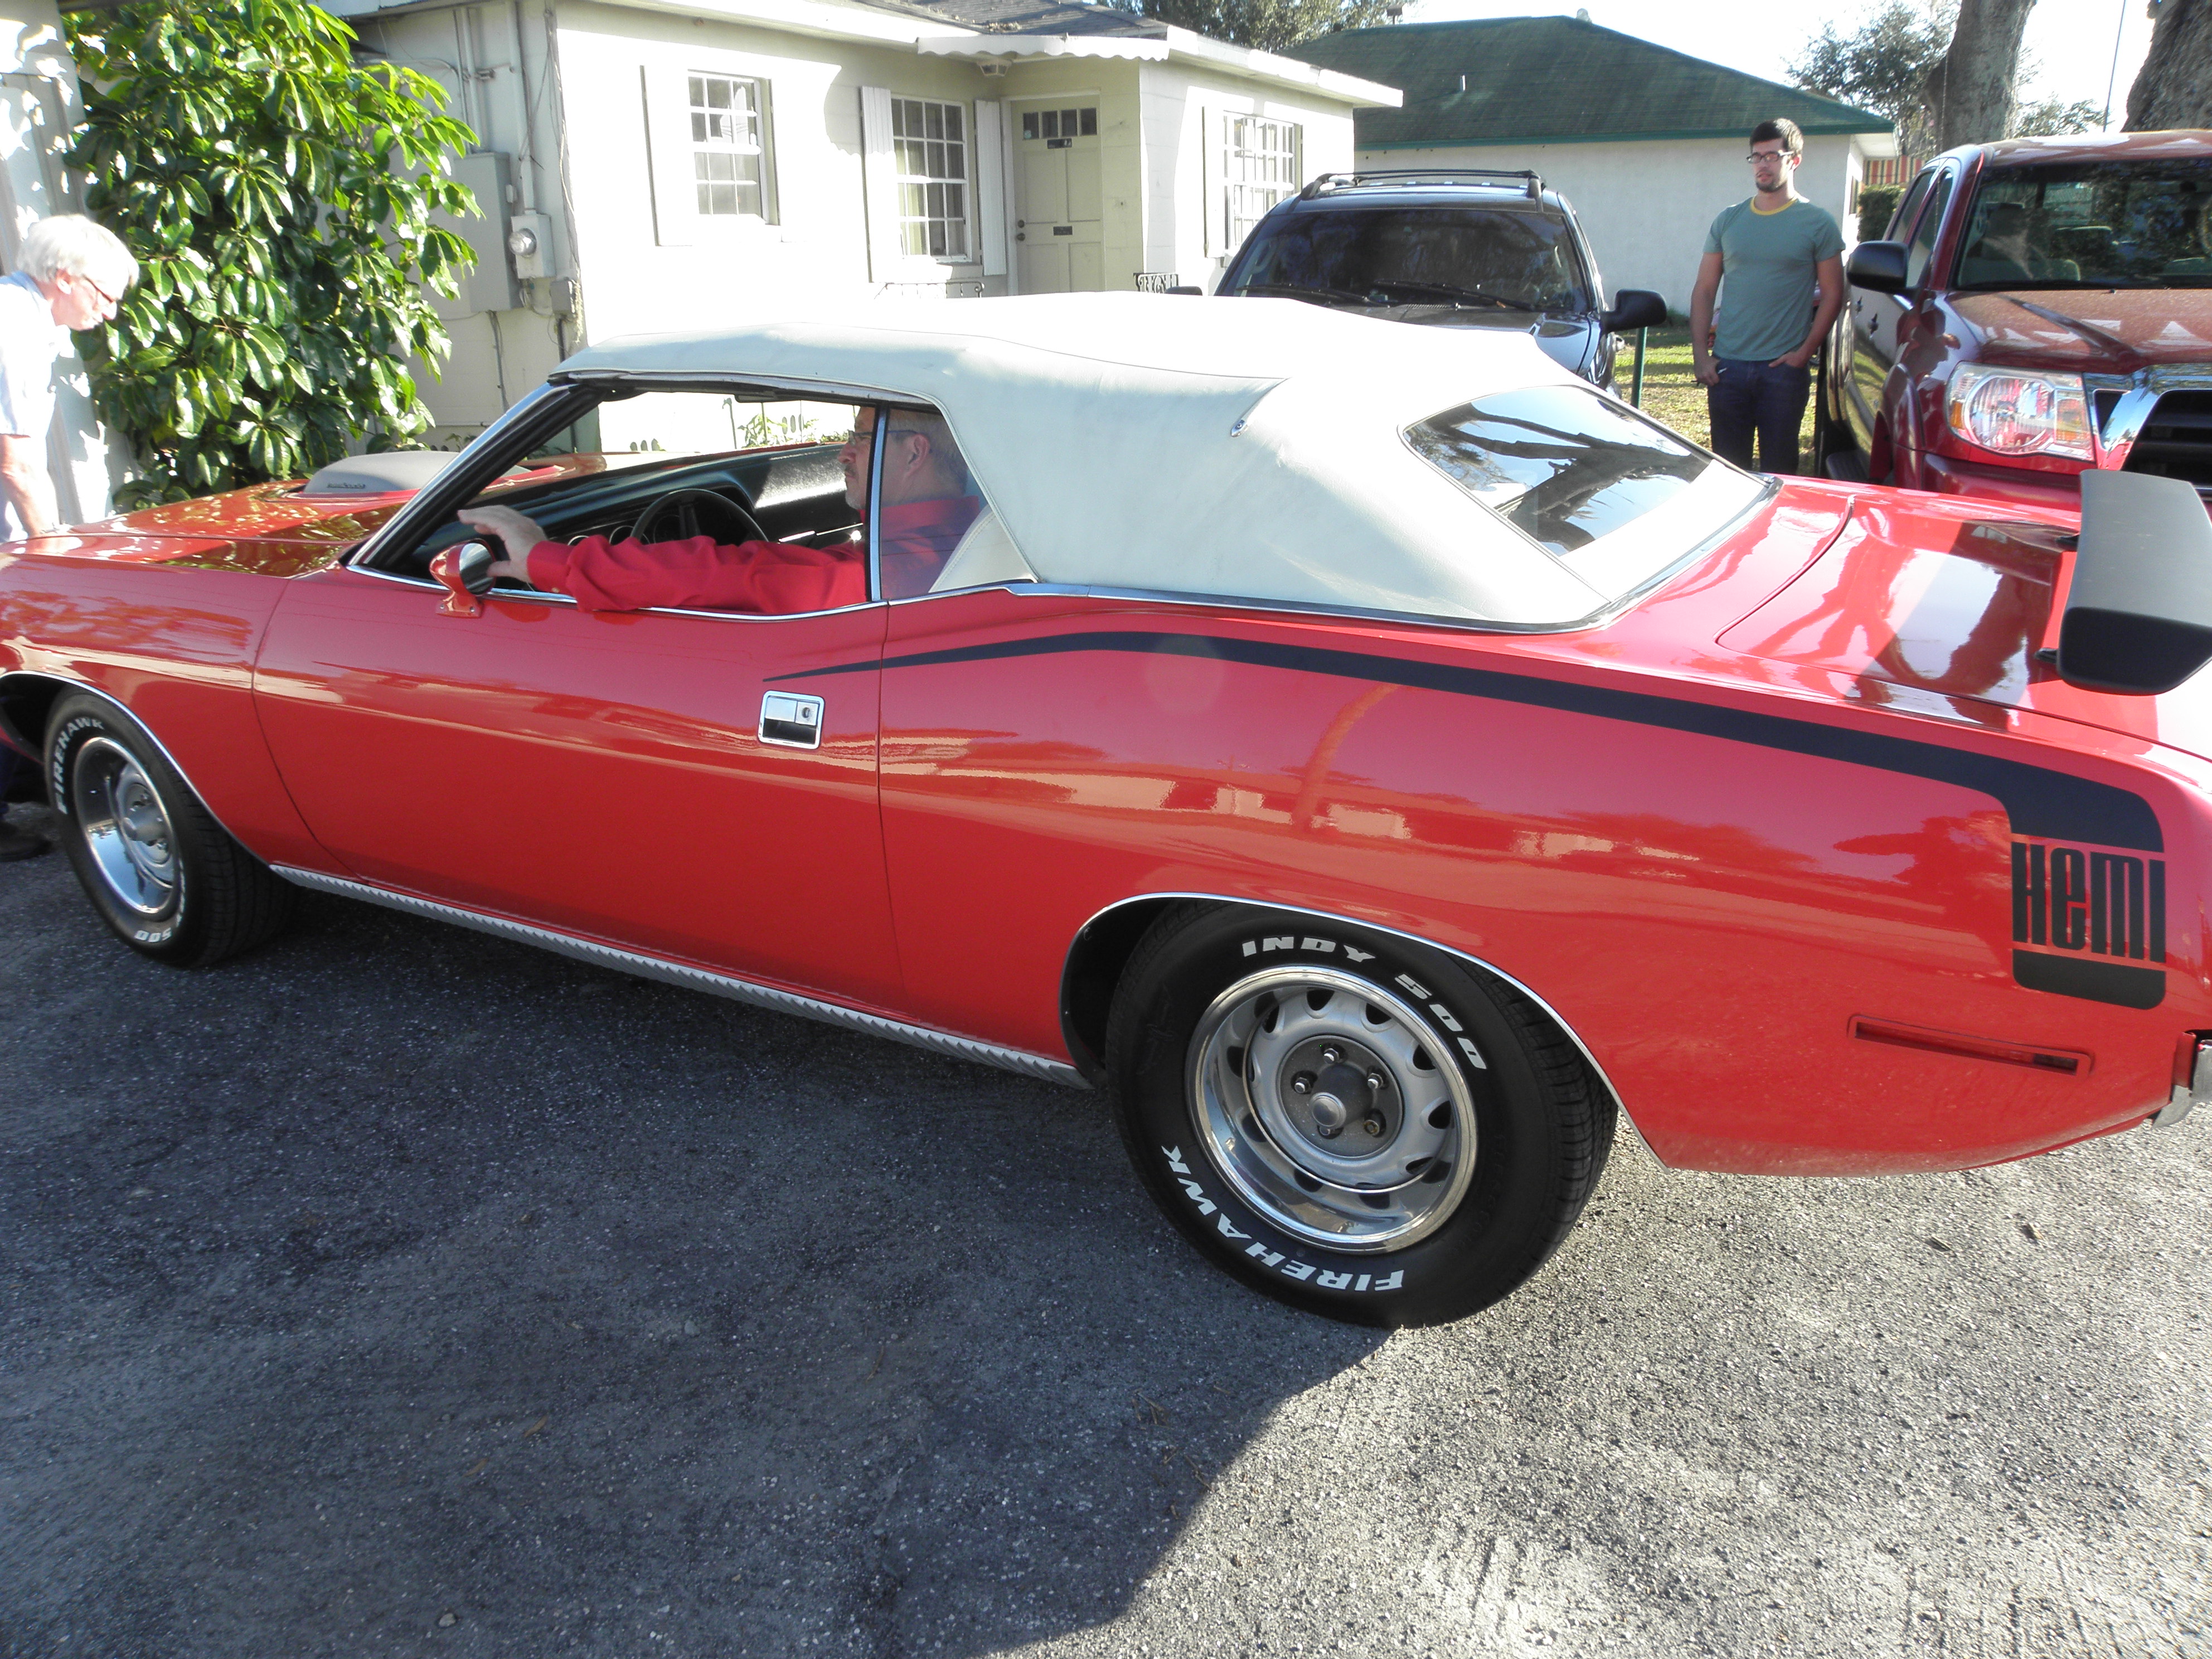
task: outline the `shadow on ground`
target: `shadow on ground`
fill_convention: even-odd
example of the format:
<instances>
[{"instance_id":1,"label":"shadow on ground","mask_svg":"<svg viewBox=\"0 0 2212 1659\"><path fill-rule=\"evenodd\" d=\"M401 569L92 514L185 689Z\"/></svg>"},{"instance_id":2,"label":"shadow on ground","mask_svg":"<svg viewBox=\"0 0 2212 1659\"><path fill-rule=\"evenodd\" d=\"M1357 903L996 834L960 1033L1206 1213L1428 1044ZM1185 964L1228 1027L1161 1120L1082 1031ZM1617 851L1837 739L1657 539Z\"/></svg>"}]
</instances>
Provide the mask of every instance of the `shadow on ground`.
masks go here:
<instances>
[{"instance_id":1,"label":"shadow on ground","mask_svg":"<svg viewBox=\"0 0 2212 1659\"><path fill-rule=\"evenodd\" d=\"M1159 1559L1208 1483L1281 1402L1357 1362L1379 1340L1264 1303L1203 1267L1149 1208L1097 1100L337 901L316 901L294 935L222 971L186 975L140 963L99 931L57 856L0 872L0 1652L12 1654L981 1654L1111 1619Z\"/></svg>"}]
</instances>

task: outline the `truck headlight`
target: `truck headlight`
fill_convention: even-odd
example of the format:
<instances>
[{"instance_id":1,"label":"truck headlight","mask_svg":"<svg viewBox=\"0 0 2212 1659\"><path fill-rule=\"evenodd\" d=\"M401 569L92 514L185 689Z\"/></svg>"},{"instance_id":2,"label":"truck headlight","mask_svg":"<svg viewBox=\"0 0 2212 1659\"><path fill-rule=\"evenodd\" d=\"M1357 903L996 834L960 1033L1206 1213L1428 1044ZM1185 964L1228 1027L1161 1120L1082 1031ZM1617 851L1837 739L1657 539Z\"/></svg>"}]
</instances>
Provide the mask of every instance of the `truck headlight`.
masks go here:
<instances>
[{"instance_id":1,"label":"truck headlight","mask_svg":"<svg viewBox=\"0 0 2212 1659\"><path fill-rule=\"evenodd\" d=\"M1950 378L1945 404L1947 423L1956 435L1984 449L2002 455L2044 454L2086 460L2093 459L2088 404L2081 379L2075 374L2039 373L1971 364L1959 367Z\"/></svg>"}]
</instances>

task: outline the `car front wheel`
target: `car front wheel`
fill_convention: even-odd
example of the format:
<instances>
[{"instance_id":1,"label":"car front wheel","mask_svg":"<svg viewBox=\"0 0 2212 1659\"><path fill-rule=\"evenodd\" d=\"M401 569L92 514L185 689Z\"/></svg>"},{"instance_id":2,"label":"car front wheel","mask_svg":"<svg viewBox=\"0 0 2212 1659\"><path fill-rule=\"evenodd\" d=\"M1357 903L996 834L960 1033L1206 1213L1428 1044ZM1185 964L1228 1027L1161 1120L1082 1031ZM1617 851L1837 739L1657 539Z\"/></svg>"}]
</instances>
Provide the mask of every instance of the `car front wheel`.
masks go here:
<instances>
[{"instance_id":1,"label":"car front wheel","mask_svg":"<svg viewBox=\"0 0 2212 1659\"><path fill-rule=\"evenodd\" d=\"M1381 1326L1431 1323L1464 1316L1510 1293L1551 1255L1571 1228L1602 1170L1615 1123L1615 1106L1568 1039L1533 1002L1501 980L1393 935L1254 908L1187 907L1164 915L1137 948L1115 1000L1106 1044L1118 1123L1143 1181L1174 1224L1220 1267L1267 1293L1331 1318Z\"/></svg>"},{"instance_id":2,"label":"car front wheel","mask_svg":"<svg viewBox=\"0 0 2212 1659\"><path fill-rule=\"evenodd\" d=\"M288 914L290 889L236 842L212 817L150 738L112 707L98 698L73 695L57 706L48 727L47 764L67 855L94 908L119 938L145 956L177 966L206 966L257 945L279 929Z\"/></svg>"}]
</instances>

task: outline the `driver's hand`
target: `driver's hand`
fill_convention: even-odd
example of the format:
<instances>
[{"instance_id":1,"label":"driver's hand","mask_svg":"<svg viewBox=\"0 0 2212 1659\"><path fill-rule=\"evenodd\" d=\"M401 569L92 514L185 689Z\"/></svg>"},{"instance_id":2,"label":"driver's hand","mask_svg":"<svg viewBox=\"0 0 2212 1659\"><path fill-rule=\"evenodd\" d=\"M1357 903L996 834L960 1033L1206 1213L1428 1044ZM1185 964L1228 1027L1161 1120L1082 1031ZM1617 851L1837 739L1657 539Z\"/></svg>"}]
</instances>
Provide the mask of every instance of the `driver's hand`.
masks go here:
<instances>
[{"instance_id":1,"label":"driver's hand","mask_svg":"<svg viewBox=\"0 0 2212 1659\"><path fill-rule=\"evenodd\" d=\"M528 586L527 560L532 549L550 538L540 526L514 508L495 506L473 506L459 509L456 516L462 524L502 544L506 556L495 562L491 568L495 579L518 580Z\"/></svg>"}]
</instances>

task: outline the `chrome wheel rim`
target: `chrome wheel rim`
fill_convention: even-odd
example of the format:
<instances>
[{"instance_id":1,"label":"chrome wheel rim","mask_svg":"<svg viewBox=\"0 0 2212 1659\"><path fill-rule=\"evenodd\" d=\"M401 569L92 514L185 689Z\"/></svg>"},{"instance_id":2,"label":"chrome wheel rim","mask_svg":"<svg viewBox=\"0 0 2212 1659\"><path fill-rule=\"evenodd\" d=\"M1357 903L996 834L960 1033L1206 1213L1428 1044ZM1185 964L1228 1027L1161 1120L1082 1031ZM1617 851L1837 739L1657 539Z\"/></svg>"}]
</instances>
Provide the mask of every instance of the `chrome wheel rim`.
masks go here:
<instances>
[{"instance_id":1,"label":"chrome wheel rim","mask_svg":"<svg viewBox=\"0 0 2212 1659\"><path fill-rule=\"evenodd\" d=\"M179 878L173 831L166 806L149 777L130 751L108 738L94 737L77 750L71 769L70 809L98 875L112 897L131 911L146 917L159 916L174 904Z\"/></svg>"},{"instance_id":2,"label":"chrome wheel rim","mask_svg":"<svg viewBox=\"0 0 2212 1659\"><path fill-rule=\"evenodd\" d=\"M1462 1069L1443 1054L1430 1024L1403 999L1355 974L1300 965L1261 972L1234 982L1207 1009L1191 1041L1191 1100L1201 1144L1216 1169L1266 1220L1290 1235L1343 1252L1402 1249L1431 1233L1455 1211L1470 1183L1477 1146L1472 1096Z\"/></svg>"}]
</instances>

